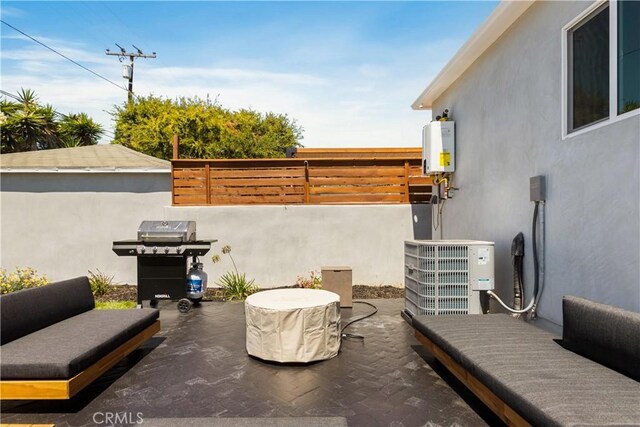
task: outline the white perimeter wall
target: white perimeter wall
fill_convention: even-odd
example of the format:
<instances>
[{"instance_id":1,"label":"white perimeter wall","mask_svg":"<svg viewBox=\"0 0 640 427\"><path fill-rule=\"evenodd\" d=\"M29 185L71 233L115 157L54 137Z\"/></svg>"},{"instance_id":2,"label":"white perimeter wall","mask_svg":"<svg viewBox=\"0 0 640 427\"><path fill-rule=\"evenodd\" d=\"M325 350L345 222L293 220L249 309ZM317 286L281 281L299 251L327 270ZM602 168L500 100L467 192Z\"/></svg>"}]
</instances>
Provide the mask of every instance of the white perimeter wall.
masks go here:
<instances>
[{"instance_id":1,"label":"white perimeter wall","mask_svg":"<svg viewBox=\"0 0 640 427\"><path fill-rule=\"evenodd\" d=\"M224 245L231 245L233 256L240 271L255 279L261 287L273 287L295 283L297 276L306 276L311 271L319 271L322 266L348 266L352 268L354 284L403 286L404 274L404 240L430 237L430 209L428 205L361 205L301 206L279 206L177 207L167 207L165 211L167 219L196 220L198 238L212 238L218 240L211 251L220 254L222 261L215 265L211 264L210 256L204 257L205 270L214 281L221 274L234 268L227 256L219 253Z\"/></svg>"},{"instance_id":2,"label":"white perimeter wall","mask_svg":"<svg viewBox=\"0 0 640 427\"><path fill-rule=\"evenodd\" d=\"M562 295L570 294L640 312L640 180L639 176L640 116L635 116L565 140L561 136L561 28L592 3L588 2L537 2L435 102L433 110L434 115L449 107L456 124L456 170L454 181L460 191L444 206L444 238L482 239L496 242L496 276L498 293L511 304L513 293L512 288L511 239L522 230L526 239L525 261L527 301L533 285L531 245L531 226L533 203L529 201L529 177L539 175L547 176L546 231L546 283L539 307L539 316L557 324L562 324Z\"/></svg>"},{"instance_id":3,"label":"white perimeter wall","mask_svg":"<svg viewBox=\"0 0 640 427\"><path fill-rule=\"evenodd\" d=\"M17 266L31 266L54 281L87 274L87 270L98 269L102 272L115 275L117 281L135 283L136 279L135 258L119 258L111 249L113 240L134 239L139 225L143 219L162 218L164 206L171 204L170 183L170 174L122 173L5 173L0 175L1 232L0 249L0 264L3 269L12 270Z\"/></svg>"},{"instance_id":4,"label":"white perimeter wall","mask_svg":"<svg viewBox=\"0 0 640 427\"><path fill-rule=\"evenodd\" d=\"M113 240L134 239L141 220L158 219L196 220L198 238L218 239L211 252L202 259L212 282L233 268L227 256L222 255L222 262L213 265L210 255L228 244L239 268L264 288L294 284L298 275L305 275L326 265L344 265L352 267L354 284L381 285L401 285L403 281L403 240L430 237L430 210L428 205L267 206L189 207L170 207L170 174L82 173L77 174L47 173L1 174L1 234L0 259L2 268L12 270L17 266L31 266L55 281L87 273L95 269L114 276L121 283L136 283L136 261L134 257L118 257L111 250Z\"/></svg>"}]
</instances>

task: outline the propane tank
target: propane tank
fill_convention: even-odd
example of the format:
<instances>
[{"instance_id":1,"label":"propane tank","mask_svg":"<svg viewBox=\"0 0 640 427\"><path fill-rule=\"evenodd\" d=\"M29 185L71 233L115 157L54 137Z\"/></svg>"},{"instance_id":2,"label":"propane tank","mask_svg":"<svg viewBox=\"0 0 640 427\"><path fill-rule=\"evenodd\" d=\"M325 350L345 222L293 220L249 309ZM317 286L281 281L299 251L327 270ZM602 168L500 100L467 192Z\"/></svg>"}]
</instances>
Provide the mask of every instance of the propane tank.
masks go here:
<instances>
[{"instance_id":1,"label":"propane tank","mask_svg":"<svg viewBox=\"0 0 640 427\"><path fill-rule=\"evenodd\" d=\"M203 270L203 264L195 261L192 264L187 276L187 297L193 301L199 301L202 299L205 292L207 288L207 282L208 276Z\"/></svg>"}]
</instances>

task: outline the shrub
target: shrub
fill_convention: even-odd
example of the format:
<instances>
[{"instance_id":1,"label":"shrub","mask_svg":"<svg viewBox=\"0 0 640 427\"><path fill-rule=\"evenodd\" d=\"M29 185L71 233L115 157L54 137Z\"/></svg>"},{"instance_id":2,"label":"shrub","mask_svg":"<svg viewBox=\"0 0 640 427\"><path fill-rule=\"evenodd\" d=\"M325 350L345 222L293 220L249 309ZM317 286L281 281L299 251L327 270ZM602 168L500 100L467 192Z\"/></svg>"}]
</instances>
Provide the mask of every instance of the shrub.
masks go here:
<instances>
[{"instance_id":1,"label":"shrub","mask_svg":"<svg viewBox=\"0 0 640 427\"><path fill-rule=\"evenodd\" d=\"M254 284L255 279L247 280L245 273L240 274L234 259L231 253L231 248L229 245L225 245L221 250L222 254L228 255L233 265L235 271L228 272L221 276L217 284L223 289L224 295L227 300L243 300L253 293L258 292L258 287ZM215 253L212 257L212 261L216 263L220 261L220 256Z\"/></svg>"},{"instance_id":2,"label":"shrub","mask_svg":"<svg viewBox=\"0 0 640 427\"><path fill-rule=\"evenodd\" d=\"M94 297L99 297L107 294L113 284L113 277L101 272L96 269L96 273L91 272L93 271L88 271L89 275L89 281L92 293L93 293Z\"/></svg>"},{"instance_id":3,"label":"shrub","mask_svg":"<svg viewBox=\"0 0 640 427\"><path fill-rule=\"evenodd\" d=\"M247 279L244 273L240 274L236 272L228 272L221 276L218 283L223 289L226 300L237 300L241 301L246 299L250 295L257 292L258 288L254 284L255 279L247 280Z\"/></svg>"},{"instance_id":4,"label":"shrub","mask_svg":"<svg viewBox=\"0 0 640 427\"><path fill-rule=\"evenodd\" d=\"M23 289L39 287L45 285L50 282L45 275L39 276L35 269L28 267L22 268L18 267L14 272L9 273L4 269L0 269L0 294L6 294Z\"/></svg>"},{"instance_id":5,"label":"shrub","mask_svg":"<svg viewBox=\"0 0 640 427\"><path fill-rule=\"evenodd\" d=\"M313 289L318 289L322 288L322 279L320 273L316 271L310 271L309 277L298 276L296 282L297 287Z\"/></svg>"}]
</instances>

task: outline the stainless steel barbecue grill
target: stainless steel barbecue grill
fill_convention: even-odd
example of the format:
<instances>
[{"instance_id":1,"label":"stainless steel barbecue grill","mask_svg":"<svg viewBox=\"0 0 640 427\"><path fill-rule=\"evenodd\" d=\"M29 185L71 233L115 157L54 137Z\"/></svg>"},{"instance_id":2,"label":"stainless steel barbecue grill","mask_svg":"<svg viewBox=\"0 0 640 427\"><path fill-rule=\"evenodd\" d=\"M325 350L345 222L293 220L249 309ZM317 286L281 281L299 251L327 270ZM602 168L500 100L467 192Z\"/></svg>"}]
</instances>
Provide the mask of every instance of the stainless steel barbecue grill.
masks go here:
<instances>
[{"instance_id":1,"label":"stainless steel barbecue grill","mask_svg":"<svg viewBox=\"0 0 640 427\"><path fill-rule=\"evenodd\" d=\"M188 306L184 304L187 295L186 282L188 258L201 256L206 254L215 240L196 240L196 221L143 221L138 228L137 239L114 241L112 250L119 256L137 256L137 297L139 306L144 301L150 301L151 306L155 306L158 300L180 300L178 307L183 311L187 311L190 307L190 301L186 300Z\"/></svg>"}]
</instances>

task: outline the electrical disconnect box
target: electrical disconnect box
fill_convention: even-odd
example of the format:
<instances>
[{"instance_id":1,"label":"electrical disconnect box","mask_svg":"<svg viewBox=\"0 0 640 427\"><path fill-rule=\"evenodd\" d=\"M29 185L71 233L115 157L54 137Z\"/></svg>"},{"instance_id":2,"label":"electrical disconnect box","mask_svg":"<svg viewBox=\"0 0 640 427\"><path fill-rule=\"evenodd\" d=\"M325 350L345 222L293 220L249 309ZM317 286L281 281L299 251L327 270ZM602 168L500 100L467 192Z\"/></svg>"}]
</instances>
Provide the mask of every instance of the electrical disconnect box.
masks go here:
<instances>
[{"instance_id":1,"label":"electrical disconnect box","mask_svg":"<svg viewBox=\"0 0 640 427\"><path fill-rule=\"evenodd\" d=\"M422 165L424 174L428 175L438 173L455 172L455 129L453 121L433 121L423 127L423 161Z\"/></svg>"}]
</instances>

